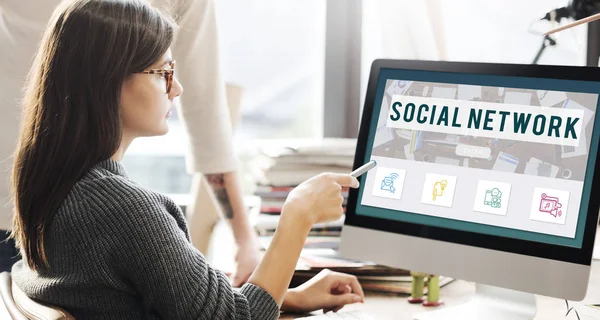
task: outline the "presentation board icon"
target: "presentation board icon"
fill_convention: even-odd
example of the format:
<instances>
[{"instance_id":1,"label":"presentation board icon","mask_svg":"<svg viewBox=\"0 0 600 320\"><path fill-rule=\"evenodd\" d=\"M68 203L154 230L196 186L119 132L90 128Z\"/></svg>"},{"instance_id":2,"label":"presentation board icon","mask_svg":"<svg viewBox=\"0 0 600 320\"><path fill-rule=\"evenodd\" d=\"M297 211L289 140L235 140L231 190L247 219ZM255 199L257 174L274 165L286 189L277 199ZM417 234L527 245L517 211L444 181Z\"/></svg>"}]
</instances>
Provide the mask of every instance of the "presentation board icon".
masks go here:
<instances>
[{"instance_id":1,"label":"presentation board icon","mask_svg":"<svg viewBox=\"0 0 600 320\"><path fill-rule=\"evenodd\" d=\"M475 196L473 208L474 211L498 215L507 215L508 206L511 188L511 184L503 182L495 181L479 180Z\"/></svg>"},{"instance_id":2,"label":"presentation board icon","mask_svg":"<svg viewBox=\"0 0 600 320\"><path fill-rule=\"evenodd\" d=\"M457 180L457 176L453 176L438 174L426 174L422 194L421 203L447 207L452 207Z\"/></svg>"},{"instance_id":3,"label":"presentation board icon","mask_svg":"<svg viewBox=\"0 0 600 320\"><path fill-rule=\"evenodd\" d=\"M372 196L381 197L395 199L400 199L402 193L405 176L406 171L401 169L391 168L387 167L383 167L378 165L376 169L376 175L373 184Z\"/></svg>"},{"instance_id":4,"label":"presentation board icon","mask_svg":"<svg viewBox=\"0 0 600 320\"><path fill-rule=\"evenodd\" d=\"M570 193L567 191L544 188L535 188L534 190L530 215L530 219L533 220L558 224L565 224L567 216L567 211Z\"/></svg>"}]
</instances>

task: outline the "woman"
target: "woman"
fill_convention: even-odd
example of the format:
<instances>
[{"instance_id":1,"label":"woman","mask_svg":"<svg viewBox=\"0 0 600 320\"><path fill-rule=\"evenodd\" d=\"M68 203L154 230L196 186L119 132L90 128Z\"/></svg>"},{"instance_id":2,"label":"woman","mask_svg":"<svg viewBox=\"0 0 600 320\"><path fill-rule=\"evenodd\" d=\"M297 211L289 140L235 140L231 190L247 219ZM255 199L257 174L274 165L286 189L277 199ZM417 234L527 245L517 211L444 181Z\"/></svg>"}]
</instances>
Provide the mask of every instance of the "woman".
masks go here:
<instances>
[{"instance_id":1,"label":"woman","mask_svg":"<svg viewBox=\"0 0 600 320\"><path fill-rule=\"evenodd\" d=\"M322 273L301 287L287 290L297 260L307 234L314 223L337 219L342 215L342 186L358 187L358 181L349 175L323 174L306 181L291 192L284 206L277 232L262 261L241 291L233 291L224 274L211 268L201 254L191 245L184 217L173 201L162 195L143 188L127 178L119 162L132 140L138 137L166 134L174 98L184 91L175 78L170 48L175 27L172 22L141 0L76 0L65 2L55 11L44 36L31 72L24 102L23 124L14 163L13 186L16 211L13 234L24 258L12 268L14 282L33 299L64 308L78 318L111 319L276 319L280 308L293 311L336 310L349 303L363 301L364 295L355 277L331 272Z\"/></svg>"}]
</instances>

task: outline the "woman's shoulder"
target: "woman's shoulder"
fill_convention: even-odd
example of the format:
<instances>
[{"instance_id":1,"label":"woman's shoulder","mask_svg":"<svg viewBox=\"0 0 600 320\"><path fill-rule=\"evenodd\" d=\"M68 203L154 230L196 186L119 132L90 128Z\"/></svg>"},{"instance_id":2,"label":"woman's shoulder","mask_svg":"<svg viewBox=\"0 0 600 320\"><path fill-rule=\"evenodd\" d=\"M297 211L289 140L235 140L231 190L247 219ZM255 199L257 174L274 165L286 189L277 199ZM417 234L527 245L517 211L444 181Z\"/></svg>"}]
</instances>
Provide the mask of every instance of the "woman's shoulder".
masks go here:
<instances>
[{"instance_id":1,"label":"woman's shoulder","mask_svg":"<svg viewBox=\"0 0 600 320\"><path fill-rule=\"evenodd\" d=\"M96 165L74 185L70 193L65 200L63 208L85 208L85 211L96 211L121 214L123 212L131 213L152 211L153 212L166 210L170 212L177 209L175 204L169 197L143 187L131 180L123 173L108 169L103 166Z\"/></svg>"},{"instance_id":2,"label":"woman's shoulder","mask_svg":"<svg viewBox=\"0 0 600 320\"><path fill-rule=\"evenodd\" d=\"M109 248L114 249L130 239L142 239L149 230L154 234L161 235L175 230L172 226L180 229L186 237L189 237L184 215L169 198L161 194L142 187L125 176L104 168L96 166L81 178L73 187L56 214L52 233L59 244L76 239L78 248Z\"/></svg>"}]
</instances>

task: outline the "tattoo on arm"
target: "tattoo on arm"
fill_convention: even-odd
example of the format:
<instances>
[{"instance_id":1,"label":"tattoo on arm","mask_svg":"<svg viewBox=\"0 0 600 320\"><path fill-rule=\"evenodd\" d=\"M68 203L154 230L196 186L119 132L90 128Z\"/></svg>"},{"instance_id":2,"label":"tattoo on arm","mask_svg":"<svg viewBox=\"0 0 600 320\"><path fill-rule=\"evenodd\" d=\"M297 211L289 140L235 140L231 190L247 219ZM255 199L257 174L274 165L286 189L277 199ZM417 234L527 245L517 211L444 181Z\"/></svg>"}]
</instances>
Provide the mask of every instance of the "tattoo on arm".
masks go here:
<instances>
[{"instance_id":1,"label":"tattoo on arm","mask_svg":"<svg viewBox=\"0 0 600 320\"><path fill-rule=\"evenodd\" d=\"M214 192L216 197L220 204L224 214L227 219L233 219L233 209L227 191L225 184L224 174L218 173L220 174L206 174L205 176L207 180L211 186Z\"/></svg>"}]
</instances>

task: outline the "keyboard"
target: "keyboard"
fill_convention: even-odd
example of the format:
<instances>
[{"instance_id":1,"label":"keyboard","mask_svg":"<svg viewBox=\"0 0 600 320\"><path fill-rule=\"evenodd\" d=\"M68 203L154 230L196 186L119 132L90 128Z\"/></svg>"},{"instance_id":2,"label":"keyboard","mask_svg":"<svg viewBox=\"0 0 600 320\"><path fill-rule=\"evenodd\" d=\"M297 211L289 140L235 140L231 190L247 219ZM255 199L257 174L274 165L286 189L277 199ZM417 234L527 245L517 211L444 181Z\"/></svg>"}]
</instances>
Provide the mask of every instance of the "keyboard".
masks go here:
<instances>
[{"instance_id":1,"label":"keyboard","mask_svg":"<svg viewBox=\"0 0 600 320\"><path fill-rule=\"evenodd\" d=\"M301 319L310 320L332 320L336 319L343 320L375 320L374 317L366 313L359 311L341 311L336 313L330 312L321 315L299 318L297 320Z\"/></svg>"}]
</instances>

